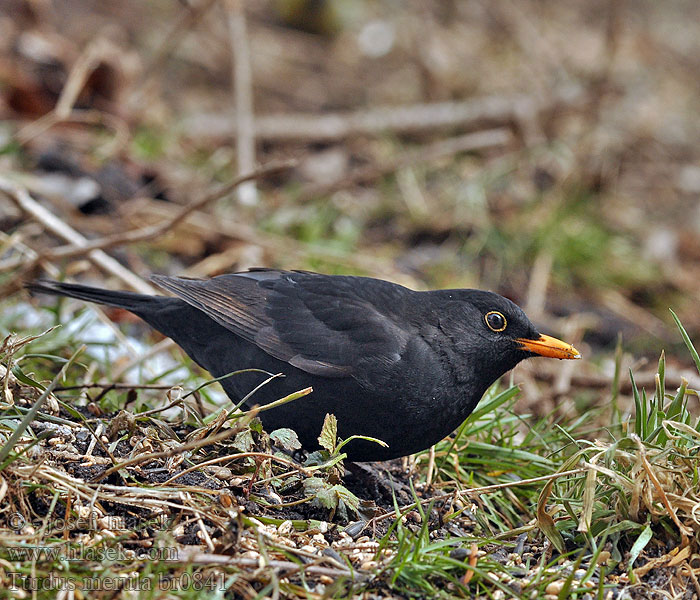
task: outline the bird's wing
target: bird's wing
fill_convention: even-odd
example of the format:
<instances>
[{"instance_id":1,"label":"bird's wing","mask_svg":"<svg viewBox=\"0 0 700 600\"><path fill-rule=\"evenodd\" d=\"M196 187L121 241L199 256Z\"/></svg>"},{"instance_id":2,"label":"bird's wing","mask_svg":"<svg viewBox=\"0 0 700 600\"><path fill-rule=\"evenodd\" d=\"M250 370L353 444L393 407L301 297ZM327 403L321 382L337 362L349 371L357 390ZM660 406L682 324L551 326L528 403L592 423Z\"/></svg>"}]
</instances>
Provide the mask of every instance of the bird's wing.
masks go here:
<instances>
[{"instance_id":1,"label":"bird's wing","mask_svg":"<svg viewBox=\"0 0 700 600\"><path fill-rule=\"evenodd\" d=\"M256 270L248 272L221 276L206 280L197 280L159 276L152 278L158 285L172 292L234 333L255 344L273 356L309 373L329 377L355 376L365 381L371 376L367 369L380 371L385 374L400 360L411 336L408 323L399 324L392 316L412 292L400 286L368 278L320 275L302 272Z\"/></svg>"}]
</instances>

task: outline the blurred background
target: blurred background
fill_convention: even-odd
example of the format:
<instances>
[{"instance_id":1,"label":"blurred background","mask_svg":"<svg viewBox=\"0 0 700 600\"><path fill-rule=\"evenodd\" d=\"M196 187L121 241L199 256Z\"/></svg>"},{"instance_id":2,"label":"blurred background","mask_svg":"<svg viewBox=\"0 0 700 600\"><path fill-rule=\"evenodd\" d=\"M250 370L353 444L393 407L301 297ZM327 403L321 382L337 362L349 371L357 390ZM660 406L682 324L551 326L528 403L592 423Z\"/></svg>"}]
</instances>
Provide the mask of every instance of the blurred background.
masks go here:
<instances>
[{"instance_id":1,"label":"blurred background","mask_svg":"<svg viewBox=\"0 0 700 600\"><path fill-rule=\"evenodd\" d=\"M553 384L553 400L570 390L607 389L620 333L626 364L650 358L650 372L663 347L669 356L668 377L677 381L689 361L668 309L673 307L692 337L700 335L700 118L700 4L694 1L454 0L326 0L97 2L60 0L0 0L0 185L26 189L33 204L0 193L0 285L5 315L0 321L3 333L22 324L13 307L27 299L17 292L23 280L37 275L62 276L139 289L152 271L202 277L257 265L376 276L417 288L479 287L498 291L519 303L542 329L582 346L587 365L521 366L526 401L542 402L537 386ZM225 194L216 187L270 162L295 161ZM163 230L123 244L109 237L164 223ZM123 271L94 258L104 250ZM202 198L176 223L178 209ZM101 248L89 254L75 249L87 243Z\"/></svg>"}]
</instances>

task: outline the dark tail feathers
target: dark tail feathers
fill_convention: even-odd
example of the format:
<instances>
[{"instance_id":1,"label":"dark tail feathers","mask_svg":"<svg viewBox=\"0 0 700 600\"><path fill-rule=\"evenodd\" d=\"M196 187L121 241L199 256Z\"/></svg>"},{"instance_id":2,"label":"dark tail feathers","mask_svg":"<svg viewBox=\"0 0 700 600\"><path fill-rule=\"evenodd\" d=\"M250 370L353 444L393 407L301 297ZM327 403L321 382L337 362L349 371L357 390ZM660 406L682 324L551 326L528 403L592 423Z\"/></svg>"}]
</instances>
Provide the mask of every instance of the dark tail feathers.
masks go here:
<instances>
[{"instance_id":1,"label":"dark tail feathers","mask_svg":"<svg viewBox=\"0 0 700 600\"><path fill-rule=\"evenodd\" d=\"M32 295L37 294L44 294L69 297L137 312L153 303L158 297L123 291L115 291L77 284L66 283L50 280L41 279L30 282L25 285Z\"/></svg>"}]
</instances>

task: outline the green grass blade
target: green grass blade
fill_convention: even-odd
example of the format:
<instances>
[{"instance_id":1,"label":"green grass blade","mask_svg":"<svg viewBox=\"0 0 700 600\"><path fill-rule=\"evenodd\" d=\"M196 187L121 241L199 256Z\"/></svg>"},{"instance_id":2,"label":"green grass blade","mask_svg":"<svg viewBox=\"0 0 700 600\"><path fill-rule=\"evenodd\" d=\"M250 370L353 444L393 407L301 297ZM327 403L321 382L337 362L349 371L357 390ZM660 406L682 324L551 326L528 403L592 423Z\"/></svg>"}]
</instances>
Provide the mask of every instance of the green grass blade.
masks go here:
<instances>
[{"instance_id":1,"label":"green grass blade","mask_svg":"<svg viewBox=\"0 0 700 600\"><path fill-rule=\"evenodd\" d=\"M699 373L700 373L700 356L694 346L690 338L682 324L680 320L672 309L669 309L676 324L679 330L683 340L687 347L695 363Z\"/></svg>"},{"instance_id":2,"label":"green grass blade","mask_svg":"<svg viewBox=\"0 0 700 600\"><path fill-rule=\"evenodd\" d=\"M635 408L635 415L634 424L635 434L642 437L643 425L646 421L645 416L639 393L632 370L630 368L629 373L632 386Z\"/></svg>"},{"instance_id":3,"label":"green grass blade","mask_svg":"<svg viewBox=\"0 0 700 600\"><path fill-rule=\"evenodd\" d=\"M655 378L657 397L657 402L659 410L663 410L665 395L665 352L662 350L659 361L657 373Z\"/></svg>"},{"instance_id":4,"label":"green grass blade","mask_svg":"<svg viewBox=\"0 0 700 600\"><path fill-rule=\"evenodd\" d=\"M672 419L681 412L685 399L688 382L685 378L681 378L681 383L676 394L670 404L668 409L667 418Z\"/></svg>"},{"instance_id":5,"label":"green grass blade","mask_svg":"<svg viewBox=\"0 0 700 600\"><path fill-rule=\"evenodd\" d=\"M630 578L634 583L634 577L632 569L635 561L646 546L651 540L653 536L653 532L650 526L648 524L643 531L642 531L630 550L629 555L628 570L630 574Z\"/></svg>"},{"instance_id":6,"label":"green grass blade","mask_svg":"<svg viewBox=\"0 0 700 600\"><path fill-rule=\"evenodd\" d=\"M513 386L496 395L494 398L482 406L479 406L468 418L469 422L473 422L481 418L481 417L494 411L503 404L513 398L519 391L519 386Z\"/></svg>"},{"instance_id":7,"label":"green grass blade","mask_svg":"<svg viewBox=\"0 0 700 600\"><path fill-rule=\"evenodd\" d=\"M623 355L622 336L620 332L618 335L615 352L615 365L611 393L612 417L612 422L617 424L620 423L620 411L618 402L620 385L619 386L622 359Z\"/></svg>"}]
</instances>

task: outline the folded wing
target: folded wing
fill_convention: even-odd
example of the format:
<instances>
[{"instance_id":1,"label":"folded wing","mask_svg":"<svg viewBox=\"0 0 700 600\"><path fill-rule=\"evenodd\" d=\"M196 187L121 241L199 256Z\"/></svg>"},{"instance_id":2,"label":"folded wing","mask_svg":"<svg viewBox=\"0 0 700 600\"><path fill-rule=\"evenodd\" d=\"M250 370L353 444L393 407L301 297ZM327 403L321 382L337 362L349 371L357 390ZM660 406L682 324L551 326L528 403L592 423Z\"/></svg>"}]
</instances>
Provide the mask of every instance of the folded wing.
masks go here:
<instances>
[{"instance_id":1,"label":"folded wing","mask_svg":"<svg viewBox=\"0 0 700 600\"><path fill-rule=\"evenodd\" d=\"M225 275L206 280L159 276L152 277L155 283L172 292L234 333L255 344L271 355L311 374L329 377L354 377L359 380L371 380L374 374L387 376L399 362L413 333L409 323L398 324L393 315L413 292L398 285L367 278L269 270L255 270L247 272Z\"/></svg>"}]
</instances>

